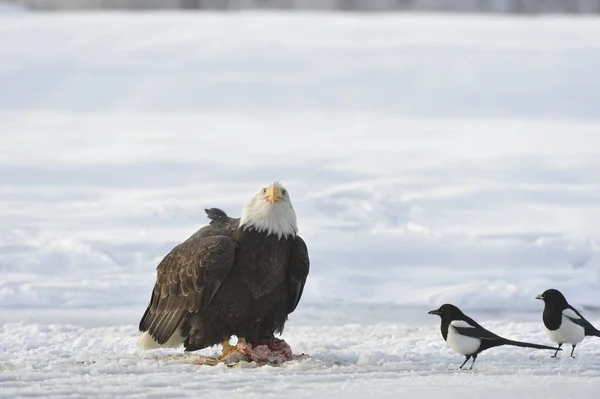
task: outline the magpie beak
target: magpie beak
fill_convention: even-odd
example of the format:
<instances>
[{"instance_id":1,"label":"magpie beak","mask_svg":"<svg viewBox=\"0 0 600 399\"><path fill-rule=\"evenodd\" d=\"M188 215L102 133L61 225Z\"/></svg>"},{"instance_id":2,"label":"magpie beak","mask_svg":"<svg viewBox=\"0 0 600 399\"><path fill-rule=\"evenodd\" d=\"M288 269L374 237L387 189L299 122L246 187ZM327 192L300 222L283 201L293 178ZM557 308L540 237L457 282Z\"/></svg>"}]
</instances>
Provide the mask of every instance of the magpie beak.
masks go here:
<instances>
[{"instance_id":1,"label":"magpie beak","mask_svg":"<svg viewBox=\"0 0 600 399\"><path fill-rule=\"evenodd\" d=\"M435 309L437 310L432 310L427 313L429 314L436 315L440 315L439 310Z\"/></svg>"},{"instance_id":2,"label":"magpie beak","mask_svg":"<svg viewBox=\"0 0 600 399\"><path fill-rule=\"evenodd\" d=\"M535 298L535 299L544 300L543 294L539 294L541 295L537 295Z\"/></svg>"}]
</instances>

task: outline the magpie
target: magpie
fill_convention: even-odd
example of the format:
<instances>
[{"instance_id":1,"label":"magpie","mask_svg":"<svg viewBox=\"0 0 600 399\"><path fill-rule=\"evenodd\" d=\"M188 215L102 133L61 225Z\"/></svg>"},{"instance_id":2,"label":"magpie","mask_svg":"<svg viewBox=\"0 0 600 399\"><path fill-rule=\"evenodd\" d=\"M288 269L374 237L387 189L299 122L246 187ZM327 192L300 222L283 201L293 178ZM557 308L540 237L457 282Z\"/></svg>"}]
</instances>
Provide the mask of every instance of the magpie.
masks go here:
<instances>
[{"instance_id":1,"label":"magpie","mask_svg":"<svg viewBox=\"0 0 600 399\"><path fill-rule=\"evenodd\" d=\"M451 304L444 304L437 309L429 311L428 314L437 315L441 316L441 332L442 336L449 346L456 352L467 357L459 368L461 370L472 357L473 359L470 369L472 369L478 354L487 349L498 346L507 345L539 349L560 350L559 348L529 343L510 340L499 336L487 330L465 314L457 307Z\"/></svg>"},{"instance_id":2,"label":"magpie","mask_svg":"<svg viewBox=\"0 0 600 399\"><path fill-rule=\"evenodd\" d=\"M569 304L563 294L559 291L555 289L549 289L534 298L544 300L544 309L542 315L542 319L546 329L547 334L551 341L557 343L559 348L565 343L572 344L572 350L570 356L574 358L573 354L576 346L583 341L585 336L593 336L600 337L600 331L584 318L579 311ZM555 358L558 352L551 356Z\"/></svg>"}]
</instances>

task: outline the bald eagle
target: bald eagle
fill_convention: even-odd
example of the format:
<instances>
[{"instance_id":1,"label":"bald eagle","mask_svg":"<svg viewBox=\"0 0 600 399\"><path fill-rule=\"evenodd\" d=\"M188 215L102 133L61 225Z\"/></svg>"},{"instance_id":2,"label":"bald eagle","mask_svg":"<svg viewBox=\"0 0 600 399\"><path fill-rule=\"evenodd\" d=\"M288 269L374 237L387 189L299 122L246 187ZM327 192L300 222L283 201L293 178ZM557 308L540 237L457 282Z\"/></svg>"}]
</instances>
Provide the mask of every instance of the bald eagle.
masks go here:
<instances>
[{"instance_id":1,"label":"bald eagle","mask_svg":"<svg viewBox=\"0 0 600 399\"><path fill-rule=\"evenodd\" d=\"M308 247L298 233L296 215L288 192L278 181L258 191L244 207L241 218L231 218L218 208L205 209L210 223L171 250L157 266L157 276L149 304L139 324L139 329L143 334L139 342L140 348L178 347L183 344L186 351L193 351L219 344L223 345L223 356L233 349L229 344L230 337L235 335L239 342L250 343L273 339L276 333L282 333L289 314L295 310L301 298L309 269Z\"/></svg>"}]
</instances>

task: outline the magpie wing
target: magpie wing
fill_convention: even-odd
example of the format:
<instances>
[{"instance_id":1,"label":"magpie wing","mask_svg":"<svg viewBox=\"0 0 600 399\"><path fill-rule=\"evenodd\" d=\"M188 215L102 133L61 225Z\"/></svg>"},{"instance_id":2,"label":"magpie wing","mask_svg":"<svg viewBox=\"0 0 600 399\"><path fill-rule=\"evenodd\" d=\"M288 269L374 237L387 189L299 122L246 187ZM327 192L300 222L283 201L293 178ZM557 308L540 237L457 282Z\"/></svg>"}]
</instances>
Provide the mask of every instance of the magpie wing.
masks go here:
<instances>
[{"instance_id":1,"label":"magpie wing","mask_svg":"<svg viewBox=\"0 0 600 399\"><path fill-rule=\"evenodd\" d=\"M574 323L584 328L586 335L598 335L599 331L588 321L573 307L570 304L567 309L563 310L562 314Z\"/></svg>"},{"instance_id":2,"label":"magpie wing","mask_svg":"<svg viewBox=\"0 0 600 399\"><path fill-rule=\"evenodd\" d=\"M464 320L456 321L451 322L451 324L456 330L459 334L470 337L485 340L503 340L503 338L487 330L472 320L468 321Z\"/></svg>"}]
</instances>

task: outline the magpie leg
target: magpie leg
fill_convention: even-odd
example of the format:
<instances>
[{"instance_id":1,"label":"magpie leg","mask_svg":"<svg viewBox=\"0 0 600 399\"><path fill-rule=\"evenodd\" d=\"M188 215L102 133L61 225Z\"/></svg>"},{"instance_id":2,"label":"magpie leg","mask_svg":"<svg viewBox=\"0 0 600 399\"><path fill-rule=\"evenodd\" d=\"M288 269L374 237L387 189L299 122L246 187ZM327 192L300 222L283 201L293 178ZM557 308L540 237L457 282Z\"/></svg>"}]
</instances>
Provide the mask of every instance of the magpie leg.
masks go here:
<instances>
[{"instance_id":1,"label":"magpie leg","mask_svg":"<svg viewBox=\"0 0 600 399\"><path fill-rule=\"evenodd\" d=\"M576 345L572 345L572 349L570 357L571 356L573 359L574 357L573 355Z\"/></svg>"},{"instance_id":2,"label":"magpie leg","mask_svg":"<svg viewBox=\"0 0 600 399\"><path fill-rule=\"evenodd\" d=\"M562 344L561 342L558 346L558 348L553 356L550 357L552 358L556 358L557 356L558 350L561 348Z\"/></svg>"},{"instance_id":3,"label":"magpie leg","mask_svg":"<svg viewBox=\"0 0 600 399\"><path fill-rule=\"evenodd\" d=\"M466 355L466 359L459 368L460 369L462 369L465 364L471 359L471 355Z\"/></svg>"},{"instance_id":4,"label":"magpie leg","mask_svg":"<svg viewBox=\"0 0 600 399\"><path fill-rule=\"evenodd\" d=\"M473 360L471 366L469 370L472 370L477 357L477 354L475 354L471 357L473 357Z\"/></svg>"}]
</instances>

